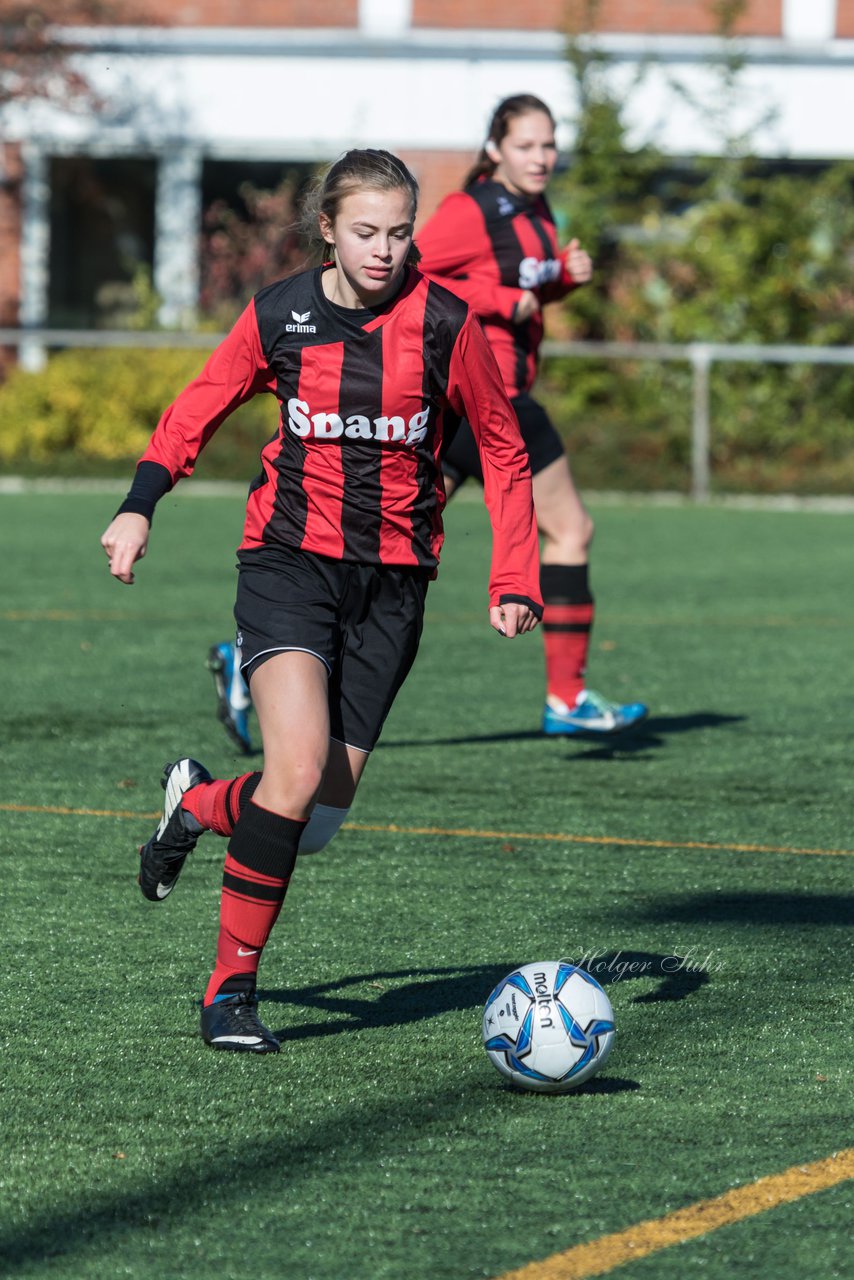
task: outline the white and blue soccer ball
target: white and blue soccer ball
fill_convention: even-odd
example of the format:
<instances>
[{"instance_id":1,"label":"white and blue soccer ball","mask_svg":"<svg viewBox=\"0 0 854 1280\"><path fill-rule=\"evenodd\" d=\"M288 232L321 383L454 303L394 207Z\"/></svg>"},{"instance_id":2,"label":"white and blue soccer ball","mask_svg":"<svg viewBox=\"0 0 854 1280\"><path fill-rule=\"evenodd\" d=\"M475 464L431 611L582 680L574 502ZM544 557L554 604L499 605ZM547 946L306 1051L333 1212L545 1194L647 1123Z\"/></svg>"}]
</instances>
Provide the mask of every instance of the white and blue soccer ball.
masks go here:
<instances>
[{"instance_id":1,"label":"white and blue soccer ball","mask_svg":"<svg viewBox=\"0 0 854 1280\"><path fill-rule=\"evenodd\" d=\"M560 1093L572 1090L591 1078L608 1061L615 1034L614 1014L606 992L586 971L563 960L525 964L509 974L498 984L486 1002L483 1018L483 1040L488 1057L499 1072L521 1088L541 1092Z\"/></svg>"}]
</instances>

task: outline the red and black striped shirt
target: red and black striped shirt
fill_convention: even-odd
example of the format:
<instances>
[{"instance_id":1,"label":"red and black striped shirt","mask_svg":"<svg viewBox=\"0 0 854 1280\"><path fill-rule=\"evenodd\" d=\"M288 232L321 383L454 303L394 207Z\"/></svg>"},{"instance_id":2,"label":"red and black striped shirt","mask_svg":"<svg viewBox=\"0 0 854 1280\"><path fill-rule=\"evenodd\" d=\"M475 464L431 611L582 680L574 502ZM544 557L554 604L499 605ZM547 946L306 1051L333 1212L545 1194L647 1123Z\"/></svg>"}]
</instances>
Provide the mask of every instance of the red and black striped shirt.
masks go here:
<instances>
[{"instance_id":1,"label":"red and black striped shirt","mask_svg":"<svg viewBox=\"0 0 854 1280\"><path fill-rule=\"evenodd\" d=\"M536 377L539 347L544 334L540 312L521 324L513 324L514 310L524 290L534 291L542 305L562 297L576 286L558 249L555 223L546 199L541 196L533 200L512 194L503 184L484 178L446 198L415 238L422 255L420 269L455 292L479 314L495 355L508 393L512 397L530 390Z\"/></svg>"},{"instance_id":2,"label":"red and black striped shirt","mask_svg":"<svg viewBox=\"0 0 854 1280\"><path fill-rule=\"evenodd\" d=\"M445 499L439 457L446 422L467 418L479 443L493 533L490 604L517 598L540 604L538 550L528 462L517 424L479 320L457 296L411 269L396 297L375 311L341 308L326 298L321 282L322 267L274 284L258 293L198 376L164 413L139 464L136 481L122 510L152 515L154 504L179 478L190 474L205 442L237 406L260 392L272 392L281 403L281 425L261 452L262 471L251 485L241 549L276 543L347 561L436 568L443 538L441 514Z\"/></svg>"}]
</instances>

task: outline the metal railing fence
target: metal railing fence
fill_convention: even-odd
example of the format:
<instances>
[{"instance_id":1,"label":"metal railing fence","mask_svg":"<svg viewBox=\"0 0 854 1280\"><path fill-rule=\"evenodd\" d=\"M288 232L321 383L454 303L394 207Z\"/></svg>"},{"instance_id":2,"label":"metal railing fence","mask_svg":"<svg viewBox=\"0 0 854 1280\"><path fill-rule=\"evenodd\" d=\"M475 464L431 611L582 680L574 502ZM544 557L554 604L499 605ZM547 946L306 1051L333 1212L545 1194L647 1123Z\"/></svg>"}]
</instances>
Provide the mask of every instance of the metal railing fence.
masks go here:
<instances>
[{"instance_id":1,"label":"metal railing fence","mask_svg":"<svg viewBox=\"0 0 854 1280\"><path fill-rule=\"evenodd\" d=\"M688 362L692 370L691 459L691 496L696 502L708 501L710 494L711 419L710 410L710 374L713 363L760 363L854 365L854 347L830 347L826 346L698 343L687 344L571 341L545 341L541 349L543 357L573 357L592 356L604 358Z\"/></svg>"},{"instance_id":2,"label":"metal railing fence","mask_svg":"<svg viewBox=\"0 0 854 1280\"><path fill-rule=\"evenodd\" d=\"M757 363L854 365L854 347L710 343L700 342L690 344L571 341L546 340L541 349L544 358L598 358L686 362L692 367L691 453L691 497L698 502L707 501L710 495L711 416L710 411L710 371L714 363ZM0 328L0 347L18 347L23 366L34 370L43 367L46 350L66 348L212 349L225 335L221 333L177 331L81 330Z\"/></svg>"}]
</instances>

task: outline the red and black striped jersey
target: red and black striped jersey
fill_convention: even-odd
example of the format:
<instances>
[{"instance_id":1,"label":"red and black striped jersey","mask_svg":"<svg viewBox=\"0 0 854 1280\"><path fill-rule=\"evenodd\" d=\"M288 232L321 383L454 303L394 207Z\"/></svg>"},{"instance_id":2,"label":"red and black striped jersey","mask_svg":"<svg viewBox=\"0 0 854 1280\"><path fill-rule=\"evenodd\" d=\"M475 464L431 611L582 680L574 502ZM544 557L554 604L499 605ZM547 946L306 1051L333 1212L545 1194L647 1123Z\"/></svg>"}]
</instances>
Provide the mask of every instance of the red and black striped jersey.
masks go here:
<instances>
[{"instance_id":1,"label":"red and black striped jersey","mask_svg":"<svg viewBox=\"0 0 854 1280\"><path fill-rule=\"evenodd\" d=\"M467 417L479 443L485 479L485 498L494 531L490 604L521 597L539 605L538 547L526 453L494 359L478 319L458 297L411 268L398 295L377 310L351 310L332 303L322 290L321 267L273 284L258 293L200 373L164 413L139 464L135 483L122 510L151 515L154 502L191 470L207 440L237 406L259 392L272 392L281 403L280 426L261 451L261 471L250 488L241 550L276 543L345 561L436 568L443 538L441 514L445 499L439 459L445 425Z\"/></svg>"},{"instance_id":2,"label":"red and black striped jersey","mask_svg":"<svg viewBox=\"0 0 854 1280\"><path fill-rule=\"evenodd\" d=\"M502 183L484 178L447 197L415 237L422 256L420 270L460 295L479 315L498 362L506 389L511 397L529 390L535 379L543 326L539 312L521 324L513 324L514 310L524 290L535 292L541 304L559 299L576 286L557 247L555 222L547 202L542 195L534 200L512 194Z\"/></svg>"}]
</instances>

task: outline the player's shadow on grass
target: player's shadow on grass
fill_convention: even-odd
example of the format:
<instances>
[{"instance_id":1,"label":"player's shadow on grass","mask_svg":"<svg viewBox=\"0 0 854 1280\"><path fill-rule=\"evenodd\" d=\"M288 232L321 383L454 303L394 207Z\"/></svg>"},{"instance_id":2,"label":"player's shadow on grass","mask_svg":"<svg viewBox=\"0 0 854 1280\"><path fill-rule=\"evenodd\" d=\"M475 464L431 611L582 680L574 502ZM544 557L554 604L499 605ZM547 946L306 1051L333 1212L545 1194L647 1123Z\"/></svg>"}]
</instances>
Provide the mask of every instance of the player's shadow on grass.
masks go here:
<instances>
[{"instance_id":1,"label":"player's shadow on grass","mask_svg":"<svg viewBox=\"0 0 854 1280\"><path fill-rule=\"evenodd\" d=\"M298 1008L313 1009L330 1016L328 1021L291 1026L274 1033L282 1041L309 1039L371 1028L398 1027L454 1011L475 1008L484 1003L493 987L514 967L512 961L502 964L426 969L386 970L349 975L328 982L282 991L261 991L258 998Z\"/></svg>"},{"instance_id":2,"label":"player's shadow on grass","mask_svg":"<svg viewBox=\"0 0 854 1280\"><path fill-rule=\"evenodd\" d=\"M664 746L668 737L678 734L739 723L747 718L740 715L729 715L707 711L698 711L693 713L675 716L658 716L652 717L625 731L609 736L586 734L550 737L537 730L522 730L486 734L414 739L383 739L378 745L377 750L390 750L418 747L480 745L537 740L583 749L574 751L573 758L590 760L632 755Z\"/></svg>"},{"instance_id":3,"label":"player's shadow on grass","mask_svg":"<svg viewBox=\"0 0 854 1280\"><path fill-rule=\"evenodd\" d=\"M854 922L854 895L810 893L796 894L780 892L737 892L714 894L696 894L668 900L643 911L644 918L660 922L677 922L691 924L737 923L755 925L831 925L851 927Z\"/></svg>"},{"instance_id":4,"label":"player's shadow on grass","mask_svg":"<svg viewBox=\"0 0 854 1280\"><path fill-rule=\"evenodd\" d=\"M682 715L650 717L633 728L604 738L599 735L593 742L592 735L563 739L567 744L579 748L573 751L573 761L607 760L619 757L626 758L664 747L671 736L702 730L726 726L744 721L747 717L740 715L728 715L705 710Z\"/></svg>"},{"instance_id":5,"label":"player's shadow on grass","mask_svg":"<svg viewBox=\"0 0 854 1280\"><path fill-rule=\"evenodd\" d=\"M119 720L113 712L98 713L81 709L72 711L50 710L42 714L35 713L13 719L5 717L0 718L0 732L4 741L14 741L19 745L31 742L94 740L101 744L107 736L120 730L125 733L127 725L126 720ZM142 737L155 733L162 728L162 718L155 716L145 716L134 713L133 723L134 731Z\"/></svg>"},{"instance_id":6,"label":"player's shadow on grass","mask_svg":"<svg viewBox=\"0 0 854 1280\"><path fill-rule=\"evenodd\" d=\"M4 1276L62 1274L67 1276L107 1274L110 1258L147 1256L157 1247L167 1259L159 1274L176 1276L167 1255L173 1236L179 1242L186 1237L188 1221L206 1222L213 1206L299 1196L320 1171L346 1180L355 1168L372 1166L388 1152L390 1164L399 1161L402 1146L408 1139L416 1151L420 1137L434 1135L443 1142L459 1125L461 1114L468 1124L482 1112L488 1132L502 1088L495 1076L488 1083L456 1078L451 1068L445 1086L424 1094L421 1106L396 1107L391 1115L388 1095L328 1108L315 1120L310 1110L298 1110L296 1120L268 1124L248 1142L236 1141L214 1108L212 1117L208 1094L192 1103L199 1112L199 1124L211 1131L216 1157L207 1149L157 1163L153 1170L139 1160L116 1185L107 1185L95 1161L91 1174L81 1173L72 1191L44 1187L40 1201L28 1206L27 1219L0 1226L0 1273ZM640 1088L639 1084L610 1076L558 1097L513 1092L522 1104L570 1106L585 1093L616 1093ZM246 1076L230 1071L220 1088L251 1088ZM169 1085L173 1095L188 1088L187 1062ZM258 1071L287 1070L287 1063L272 1059L252 1065L251 1075ZM215 1274L201 1259L180 1275ZM252 1265L242 1269L252 1275Z\"/></svg>"},{"instance_id":7,"label":"player's shadow on grass","mask_svg":"<svg viewBox=\"0 0 854 1280\"><path fill-rule=\"evenodd\" d=\"M444 737L408 739L381 739L374 750L390 750L420 747L490 744L542 739L544 735L538 730L531 729L476 735L464 735L452 737Z\"/></svg>"},{"instance_id":8,"label":"player's shadow on grass","mask_svg":"<svg viewBox=\"0 0 854 1280\"><path fill-rule=\"evenodd\" d=\"M321 1022L306 1022L274 1031L278 1039L284 1043L371 1029L400 1027L459 1010L475 1010L483 1007L491 990L515 967L511 962L497 964L422 970L409 969L358 974L311 986L259 993L262 1000L297 1008L311 1009L328 1016ZM708 973L693 973L679 965L679 958L647 952L607 952L578 958L582 965L603 987L618 981L653 980L657 984L654 990L636 995L635 1002L646 1003L686 999L708 981Z\"/></svg>"},{"instance_id":9,"label":"player's shadow on grass","mask_svg":"<svg viewBox=\"0 0 854 1280\"><path fill-rule=\"evenodd\" d=\"M390 1128L387 1098L352 1107L342 1121L340 1109L310 1128L297 1126L297 1134L269 1125L267 1136L243 1145L231 1142L228 1155L213 1161L207 1155L197 1167L192 1156L152 1175L131 1175L120 1187L103 1189L95 1169L91 1180L81 1179L79 1193L62 1199L47 1197L43 1207L34 1208L26 1223L13 1223L0 1231L0 1270L4 1275L29 1274L43 1262L43 1271L62 1268L65 1274L90 1274L98 1251L126 1248L136 1250L153 1239L169 1243L169 1231L185 1231L187 1216L207 1212L211 1197L225 1203L269 1195L273 1177L276 1195L293 1186L295 1195L316 1169L334 1167L342 1147L342 1125L346 1127L346 1147L358 1162L375 1161L384 1141L398 1155L402 1133L411 1133L413 1143L423 1131L445 1134L458 1121L462 1106L468 1119L481 1107L485 1114L494 1114L497 1082L468 1084L453 1079L444 1091L432 1091L423 1108L413 1108ZM349 1017L328 1026L291 1027L277 1034L285 1041L370 1027L393 1027L457 1009L480 1009L494 986L515 967L507 960L500 963L421 970L405 969L358 974L284 993L262 993L266 999ZM602 985L641 976L662 977L657 992L641 999L682 999L697 988L693 983L662 968L668 957L648 952L606 953L595 957ZM642 1088L637 1081L607 1075L596 1077L568 1095L523 1094L507 1087L506 1092L535 1107L569 1106L582 1095L613 1095ZM619 975L619 962L651 963L649 968ZM74 1256L82 1258L79 1272L72 1271ZM254 1069L275 1068L273 1062L255 1064Z\"/></svg>"}]
</instances>

